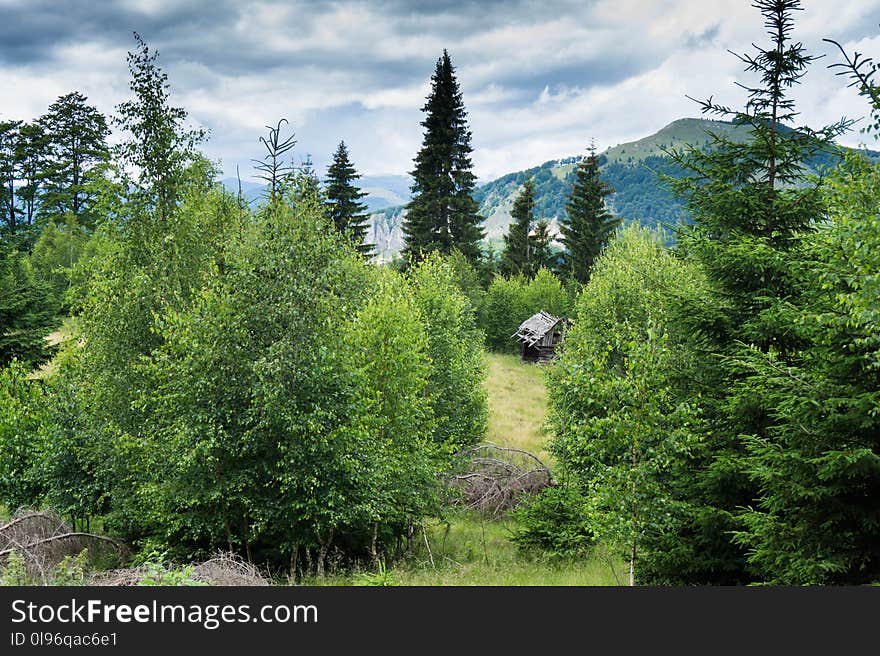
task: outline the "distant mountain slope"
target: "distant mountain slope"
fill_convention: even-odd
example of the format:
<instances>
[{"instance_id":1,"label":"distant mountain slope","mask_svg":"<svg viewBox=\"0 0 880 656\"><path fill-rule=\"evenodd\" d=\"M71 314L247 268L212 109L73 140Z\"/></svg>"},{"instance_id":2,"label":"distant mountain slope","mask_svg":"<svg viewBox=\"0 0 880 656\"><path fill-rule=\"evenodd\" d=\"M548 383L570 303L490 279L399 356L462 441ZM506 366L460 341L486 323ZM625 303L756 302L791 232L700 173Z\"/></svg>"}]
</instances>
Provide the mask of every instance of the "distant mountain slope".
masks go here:
<instances>
[{"instance_id":1,"label":"distant mountain slope","mask_svg":"<svg viewBox=\"0 0 880 656\"><path fill-rule=\"evenodd\" d=\"M615 191L608 199L610 209L627 222L636 221L649 226L676 224L688 217L682 203L670 194L660 180L663 175L680 176L684 174L665 154L664 150L676 150L686 145L708 147L711 143L710 131L741 143L749 139L749 128L725 122L693 118L675 120L654 134L638 140L609 148L600 155L601 176ZM557 227L559 218L565 216L565 204L573 182L575 168L583 155L578 155L550 161L526 170L508 174L479 187L474 194L485 222L486 237L491 246L498 249L511 221L510 212L513 201L522 183L530 176L536 187L537 217L548 219L553 227ZM391 207L373 215L372 243L378 244L378 253L384 258L392 257L402 246L400 228L405 212L402 207ZM837 156L827 153L804 163L810 172L817 172L820 168L834 166ZM880 152L866 151L871 158L880 161Z\"/></svg>"},{"instance_id":2,"label":"distant mountain slope","mask_svg":"<svg viewBox=\"0 0 880 656\"><path fill-rule=\"evenodd\" d=\"M364 175L357 182L360 189L367 195L363 200L369 212L377 212L386 208L399 206L408 202L410 198L410 188L411 180L409 176L401 175L394 175L372 176ZM265 187L264 183L247 180L241 180L242 195L251 203L256 203L264 195ZM224 187L230 191L237 194L239 181L235 178L228 178L221 180Z\"/></svg>"},{"instance_id":3,"label":"distant mountain slope","mask_svg":"<svg viewBox=\"0 0 880 656\"><path fill-rule=\"evenodd\" d=\"M687 218L686 209L668 191L659 179L664 175L678 176L683 175L663 151L679 149L685 145L707 148L711 143L709 131L742 143L750 138L748 128L725 122L693 118L675 120L657 132L641 139L609 148L600 155L601 176L615 191L608 199L610 209L626 221L636 221L649 226L675 224ZM546 162L523 171L513 172L478 187L473 194L485 223L486 237L491 247L499 249L511 220L510 212L514 198L523 182L531 176L535 184L538 218L546 218L556 231L559 219L565 216L565 206L572 184L575 169L583 154ZM402 223L405 216L405 205L410 199L411 177L404 175L365 176L359 180L359 187L368 194L364 199L372 215L367 240L377 245L379 259L390 259L403 247ZM836 155L829 153L805 162L810 172L835 165ZM242 189L248 200L255 201L262 196L265 187L260 183L242 181ZM237 179L225 179L224 186L237 193ZM880 162L880 153L868 151L868 155Z\"/></svg>"}]
</instances>

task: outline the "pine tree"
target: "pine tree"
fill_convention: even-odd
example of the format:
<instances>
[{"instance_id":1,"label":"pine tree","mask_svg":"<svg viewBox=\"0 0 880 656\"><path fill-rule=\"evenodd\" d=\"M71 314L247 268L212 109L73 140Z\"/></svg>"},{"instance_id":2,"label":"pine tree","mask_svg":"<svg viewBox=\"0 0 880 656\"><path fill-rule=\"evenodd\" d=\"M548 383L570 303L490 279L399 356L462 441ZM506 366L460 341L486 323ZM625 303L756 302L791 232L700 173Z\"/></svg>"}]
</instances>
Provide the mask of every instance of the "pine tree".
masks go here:
<instances>
[{"instance_id":1,"label":"pine tree","mask_svg":"<svg viewBox=\"0 0 880 656\"><path fill-rule=\"evenodd\" d=\"M572 190L566 206L566 217L560 221L560 229L565 250L563 264L564 270L568 277L582 284L586 284L596 260L616 228L620 223L620 219L612 216L605 206L605 197L613 193L611 187L601 180L595 146L591 144L588 157L582 160L578 165Z\"/></svg>"},{"instance_id":2,"label":"pine tree","mask_svg":"<svg viewBox=\"0 0 880 656\"><path fill-rule=\"evenodd\" d=\"M742 112L708 101L701 103L704 113L717 114L751 130L752 139L741 143L713 133L709 149L685 148L675 159L690 175L670 183L674 191L686 201L695 223L680 230L680 249L700 264L713 290L704 299L682 305L680 313L704 360L701 373L693 380L704 420L698 445L679 465L677 527L661 543L651 546L656 558L647 566L650 581L728 584L746 583L762 576L749 561L746 549L733 536L743 528L742 509L759 504L761 483L750 474L746 444L772 442L778 420L775 394L757 393L752 363L756 357L769 357L784 371L794 363L807 341L792 309L803 287L796 245L824 216L822 197L816 185L797 185L805 179L802 161L833 148L832 141L846 126L841 124L820 130L785 128L797 115L788 91L799 82L812 58L791 37L794 12L801 9L799 0L757 0L754 5L764 17L771 46L739 57L761 82L748 90L749 100Z\"/></svg>"},{"instance_id":3,"label":"pine tree","mask_svg":"<svg viewBox=\"0 0 880 656\"><path fill-rule=\"evenodd\" d=\"M511 213L512 221L507 232L504 236L504 249L501 255L501 270L503 274L510 276L521 275L532 276L536 270L534 263L530 235L535 205L535 196L533 180L527 179L514 202Z\"/></svg>"},{"instance_id":4,"label":"pine tree","mask_svg":"<svg viewBox=\"0 0 880 656\"><path fill-rule=\"evenodd\" d=\"M555 272L557 266L557 256L552 247L553 236L550 231L550 224L546 219L542 218L535 223L535 227L529 238L531 245L531 257L535 271L544 268Z\"/></svg>"},{"instance_id":5,"label":"pine tree","mask_svg":"<svg viewBox=\"0 0 880 656\"><path fill-rule=\"evenodd\" d=\"M366 213L367 206L359 201L367 195L352 183L360 177L349 158L349 153L343 140L335 151L333 163L328 167L325 189L330 216L337 231L349 235L359 252L368 257L373 251L375 245L364 243L369 226L369 217Z\"/></svg>"},{"instance_id":6,"label":"pine tree","mask_svg":"<svg viewBox=\"0 0 880 656\"><path fill-rule=\"evenodd\" d=\"M94 227L96 219L94 209L95 191L90 185L101 172L100 165L109 159L109 149L106 139L109 134L106 118L95 108L87 104L87 98L79 92L74 92L58 98L49 108L47 114L41 117L39 123L50 144L47 165L43 173L43 188L40 194L40 214L62 223L68 214L72 215L80 225Z\"/></svg>"},{"instance_id":7,"label":"pine tree","mask_svg":"<svg viewBox=\"0 0 880 656\"><path fill-rule=\"evenodd\" d=\"M0 121L0 219L5 225L5 233L14 234L18 226L18 210L16 202L17 189L15 185L18 173L17 156L17 147L19 140L19 132L21 125L21 121Z\"/></svg>"},{"instance_id":8,"label":"pine tree","mask_svg":"<svg viewBox=\"0 0 880 656\"><path fill-rule=\"evenodd\" d=\"M432 250L447 254L456 248L472 262L478 259L481 253L479 243L484 235L477 212L477 205L472 196L476 178L472 172L471 151L471 137L461 93L449 55L445 49L432 77L432 90L422 110L427 115L421 124L425 129L423 144L415 159L414 182L412 189L414 196L408 206L403 228L405 240L404 254L411 260L420 260Z\"/></svg>"},{"instance_id":9,"label":"pine tree","mask_svg":"<svg viewBox=\"0 0 880 656\"><path fill-rule=\"evenodd\" d=\"M18 196L21 206L22 220L29 226L34 223L39 197L46 179L50 146L50 137L39 123L22 124L19 133L18 149L19 175L21 185L18 190Z\"/></svg>"},{"instance_id":10,"label":"pine tree","mask_svg":"<svg viewBox=\"0 0 880 656\"><path fill-rule=\"evenodd\" d=\"M55 306L49 284L40 280L35 276L28 258L14 249L10 244L0 239L0 367L6 367L14 357L29 365L36 365L48 360L50 351L44 338L52 329L56 322Z\"/></svg>"}]
</instances>

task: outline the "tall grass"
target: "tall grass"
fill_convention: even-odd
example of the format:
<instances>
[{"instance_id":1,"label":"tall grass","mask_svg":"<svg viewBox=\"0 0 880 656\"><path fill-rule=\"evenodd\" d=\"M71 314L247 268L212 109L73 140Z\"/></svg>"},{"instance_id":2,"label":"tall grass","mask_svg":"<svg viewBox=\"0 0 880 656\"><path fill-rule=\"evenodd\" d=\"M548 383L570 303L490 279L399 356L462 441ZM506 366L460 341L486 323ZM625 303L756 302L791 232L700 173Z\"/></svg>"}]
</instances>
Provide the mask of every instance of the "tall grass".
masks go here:
<instances>
[{"instance_id":1,"label":"tall grass","mask_svg":"<svg viewBox=\"0 0 880 656\"><path fill-rule=\"evenodd\" d=\"M523 553L510 540L510 532L513 527L512 519L491 520L470 513L450 518L449 523L438 521L425 527L431 551L430 558L422 536L419 532L411 558L388 569L381 577L367 572L349 572L320 580L312 579L305 582L311 585L370 585L374 584L412 586L610 586L624 583L614 575L623 576L626 571L623 563L615 563L613 568L601 550L590 556L580 559L549 558L539 553Z\"/></svg>"},{"instance_id":2,"label":"tall grass","mask_svg":"<svg viewBox=\"0 0 880 656\"><path fill-rule=\"evenodd\" d=\"M544 365L522 363L517 355L488 353L488 374L486 384L489 400L489 423L487 440L496 444L528 450L534 453L549 466L549 453L545 450L546 436L544 431L547 409L547 394L544 382Z\"/></svg>"}]
</instances>

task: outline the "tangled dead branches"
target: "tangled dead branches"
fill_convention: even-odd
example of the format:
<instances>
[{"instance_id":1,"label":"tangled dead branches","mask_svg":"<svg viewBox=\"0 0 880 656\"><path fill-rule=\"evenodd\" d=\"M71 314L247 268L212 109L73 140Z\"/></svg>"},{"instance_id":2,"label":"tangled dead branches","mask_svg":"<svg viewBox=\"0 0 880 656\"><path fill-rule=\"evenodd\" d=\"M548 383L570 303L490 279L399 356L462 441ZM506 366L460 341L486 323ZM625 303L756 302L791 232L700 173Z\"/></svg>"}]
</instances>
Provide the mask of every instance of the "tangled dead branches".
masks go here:
<instances>
[{"instance_id":1,"label":"tangled dead branches","mask_svg":"<svg viewBox=\"0 0 880 656\"><path fill-rule=\"evenodd\" d=\"M212 558L194 566L195 579L214 586L267 586L271 584L260 572L257 568L240 557L226 552L221 552Z\"/></svg>"},{"instance_id":2,"label":"tangled dead branches","mask_svg":"<svg viewBox=\"0 0 880 656\"><path fill-rule=\"evenodd\" d=\"M60 516L48 511L36 511L29 509L19 509L8 522L0 527L0 565L4 565L14 551L23 558L28 576L44 584L48 584L56 567L67 557L73 557L86 550L91 561L106 558L109 554L120 560L124 558L127 552L124 545L108 537L84 532L75 532Z\"/></svg>"},{"instance_id":3,"label":"tangled dead branches","mask_svg":"<svg viewBox=\"0 0 880 656\"><path fill-rule=\"evenodd\" d=\"M448 479L450 486L458 492L459 502L471 509L497 516L515 507L523 494L533 494L553 484L551 472L535 455L525 450L489 444L482 444L464 450L456 456L461 465L459 472L451 475Z\"/></svg>"}]
</instances>

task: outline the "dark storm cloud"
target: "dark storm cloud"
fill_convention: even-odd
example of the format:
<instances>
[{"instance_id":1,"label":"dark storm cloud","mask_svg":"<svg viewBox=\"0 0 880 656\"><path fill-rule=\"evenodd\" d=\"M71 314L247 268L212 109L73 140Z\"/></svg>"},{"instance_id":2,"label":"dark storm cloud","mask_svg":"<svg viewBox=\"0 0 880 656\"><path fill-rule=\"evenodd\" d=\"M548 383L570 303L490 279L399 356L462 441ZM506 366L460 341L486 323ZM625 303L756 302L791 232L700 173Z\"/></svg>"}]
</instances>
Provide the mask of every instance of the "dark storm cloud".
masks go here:
<instances>
[{"instance_id":1,"label":"dark storm cloud","mask_svg":"<svg viewBox=\"0 0 880 656\"><path fill-rule=\"evenodd\" d=\"M429 76L439 53L426 49L421 56L399 56L380 54L368 36L352 33L353 40L366 47L348 50L317 42L293 53L281 52L258 32L237 30L237 22L260 10L278 18L270 28L288 33L294 39L308 40L315 32L317 24L330 13L347 8L363 11L392 38L432 37L454 49L465 39L505 25L528 24L567 14L569 7L585 13L591 3L555 3L551 11L546 4L529 0L463 2L459 0L442 0L430 3L399 0L388 2L291 2L252 4L219 0L167 4L139 9L137 3L98 2L82 0L64 3L38 0L4 6L0 29L0 63L15 66L44 64L56 58L60 48L73 44L92 43L124 49L133 48L132 32L138 31L152 48L159 51L165 64L181 61L201 64L216 74L230 76L280 74L285 70L343 70L371 87L415 83ZM527 70L525 76L500 73L495 82L512 88L529 89L580 83L584 73L576 71L581 62L574 60L557 67L549 75ZM632 59L596 68L587 76L601 82L611 82L638 71ZM210 87L210 79L201 82ZM555 68L551 64L538 68Z\"/></svg>"},{"instance_id":2,"label":"dark storm cloud","mask_svg":"<svg viewBox=\"0 0 880 656\"><path fill-rule=\"evenodd\" d=\"M217 0L201 3L176 3L156 12L142 11L117 3L76 0L69 2L54 2L50 0L30 0L11 5L4 5L0 11L0 62L15 65L26 65L50 60L60 47L76 43L93 42L114 46L130 46L132 31L139 31L147 37L157 36L168 41L201 33L210 33L226 24L236 13L236 3Z\"/></svg>"}]
</instances>

